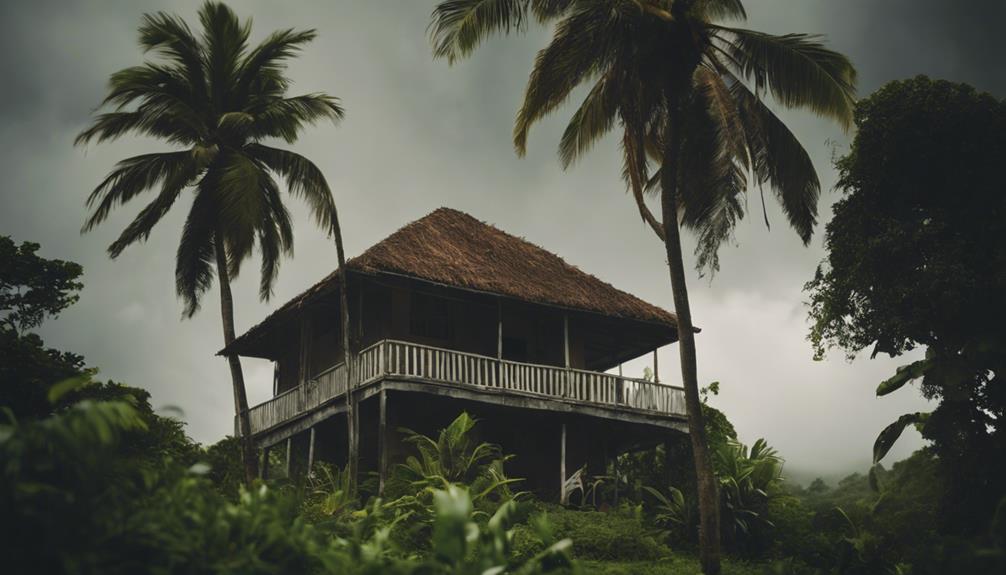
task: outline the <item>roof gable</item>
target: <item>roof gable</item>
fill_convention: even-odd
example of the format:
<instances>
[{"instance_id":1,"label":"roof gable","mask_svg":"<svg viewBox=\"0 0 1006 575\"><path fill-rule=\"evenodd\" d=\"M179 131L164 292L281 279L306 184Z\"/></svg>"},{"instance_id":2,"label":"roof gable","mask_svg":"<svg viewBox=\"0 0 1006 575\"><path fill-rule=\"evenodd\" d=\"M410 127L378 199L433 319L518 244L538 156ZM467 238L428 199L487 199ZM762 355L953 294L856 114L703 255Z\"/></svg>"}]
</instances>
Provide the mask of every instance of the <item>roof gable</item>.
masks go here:
<instances>
[{"instance_id":1,"label":"roof gable","mask_svg":"<svg viewBox=\"0 0 1006 575\"><path fill-rule=\"evenodd\" d=\"M532 243L503 231L462 212L447 208L441 208L405 226L348 263L349 268L372 273L389 272L447 285L502 295L529 302L590 311L605 315L675 325L674 315L617 288L569 264L558 256Z\"/></svg>"}]
</instances>

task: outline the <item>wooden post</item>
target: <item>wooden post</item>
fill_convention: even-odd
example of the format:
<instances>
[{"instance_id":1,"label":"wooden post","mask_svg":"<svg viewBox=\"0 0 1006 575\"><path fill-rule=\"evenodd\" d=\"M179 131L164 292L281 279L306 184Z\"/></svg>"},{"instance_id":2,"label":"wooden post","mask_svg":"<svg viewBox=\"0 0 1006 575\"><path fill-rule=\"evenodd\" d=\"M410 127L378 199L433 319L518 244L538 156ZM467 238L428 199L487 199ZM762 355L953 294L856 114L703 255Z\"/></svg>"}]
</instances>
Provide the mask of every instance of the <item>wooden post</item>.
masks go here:
<instances>
[{"instance_id":1,"label":"wooden post","mask_svg":"<svg viewBox=\"0 0 1006 575\"><path fill-rule=\"evenodd\" d=\"M287 438L286 443L286 455L285 462L286 476L289 480L291 472L291 466L292 444L292 436Z\"/></svg>"},{"instance_id":2,"label":"wooden post","mask_svg":"<svg viewBox=\"0 0 1006 575\"><path fill-rule=\"evenodd\" d=\"M566 424L564 421L561 425L560 444L560 473L561 477L560 488L560 504L566 504L566 495L565 491L566 481Z\"/></svg>"},{"instance_id":3,"label":"wooden post","mask_svg":"<svg viewBox=\"0 0 1006 575\"><path fill-rule=\"evenodd\" d=\"M386 480L388 464L388 447L387 424L387 394L386 390L382 389L379 396L379 426L378 433L379 455L379 494L383 494Z\"/></svg>"},{"instance_id":4,"label":"wooden post","mask_svg":"<svg viewBox=\"0 0 1006 575\"><path fill-rule=\"evenodd\" d=\"M307 475L310 476L312 475L315 453L316 429L313 425L309 431L309 442L307 466Z\"/></svg>"},{"instance_id":5,"label":"wooden post","mask_svg":"<svg viewBox=\"0 0 1006 575\"><path fill-rule=\"evenodd\" d=\"M568 314L564 313L563 317L564 339L564 362L566 369L570 368L570 359L569 336L569 329Z\"/></svg>"},{"instance_id":6,"label":"wooden post","mask_svg":"<svg viewBox=\"0 0 1006 575\"><path fill-rule=\"evenodd\" d=\"M355 489L357 479L356 475L359 471L357 469L360 453L360 425L359 410L360 404L354 399L352 399L353 407L345 414L349 419L349 424L350 432L348 437L349 441L347 455L350 459L345 463L350 466L351 481Z\"/></svg>"},{"instance_id":7,"label":"wooden post","mask_svg":"<svg viewBox=\"0 0 1006 575\"><path fill-rule=\"evenodd\" d=\"M653 353L653 369L654 383L659 383L660 379L659 380L658 359L658 350L654 348Z\"/></svg>"},{"instance_id":8,"label":"wooden post","mask_svg":"<svg viewBox=\"0 0 1006 575\"><path fill-rule=\"evenodd\" d=\"M303 309L301 308L299 322L299 360L298 385L303 385L309 376L308 373L309 369L307 363L307 349L309 345L307 341L308 337L307 321L304 315Z\"/></svg>"},{"instance_id":9,"label":"wooden post","mask_svg":"<svg viewBox=\"0 0 1006 575\"><path fill-rule=\"evenodd\" d=\"M273 387L272 389L274 398L278 394L279 382L279 361L274 361Z\"/></svg>"},{"instance_id":10,"label":"wooden post","mask_svg":"<svg viewBox=\"0 0 1006 575\"><path fill-rule=\"evenodd\" d=\"M568 313L563 313L563 334L564 366L566 370L563 374L562 397L566 397L568 395L571 384L571 379L570 369L571 365L570 356L569 333L569 328Z\"/></svg>"},{"instance_id":11,"label":"wooden post","mask_svg":"<svg viewBox=\"0 0 1006 575\"><path fill-rule=\"evenodd\" d=\"M615 403L619 404L623 403L623 399L625 384L624 380L620 379L623 377L623 364L619 362L618 368L618 372L619 378L615 390ZM616 501L617 499L617 491L616 493Z\"/></svg>"}]
</instances>

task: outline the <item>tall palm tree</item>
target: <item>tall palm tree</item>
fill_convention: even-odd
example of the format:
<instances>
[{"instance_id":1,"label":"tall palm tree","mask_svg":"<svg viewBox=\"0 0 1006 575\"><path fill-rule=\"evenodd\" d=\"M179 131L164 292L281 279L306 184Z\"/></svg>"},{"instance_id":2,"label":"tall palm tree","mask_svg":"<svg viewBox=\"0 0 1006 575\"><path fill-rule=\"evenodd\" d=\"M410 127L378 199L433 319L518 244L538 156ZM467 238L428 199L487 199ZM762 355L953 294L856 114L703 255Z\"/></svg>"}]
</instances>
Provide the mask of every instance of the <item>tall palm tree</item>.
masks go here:
<instances>
[{"instance_id":1,"label":"tall palm tree","mask_svg":"<svg viewBox=\"0 0 1006 575\"><path fill-rule=\"evenodd\" d=\"M120 161L86 199L91 212L81 231L88 232L104 221L115 207L156 189L157 193L107 250L114 259L129 245L146 240L154 227L188 189L194 194L176 255L176 289L184 304L184 316L192 317L216 277L219 284L225 347L235 339L233 301L230 283L257 245L261 256L260 298L269 299L282 256L293 254L293 225L274 175L285 179L288 192L307 201L319 226L335 238L340 268L345 269L343 247L336 206L324 175L311 161L293 152L263 144L263 139L280 138L293 144L304 127L322 120L338 121L345 114L337 99L323 93L287 96L291 81L285 74L286 63L317 35L312 31L281 30L273 33L257 46L249 48L250 21L243 22L224 4L207 2L198 10L203 33L198 38L181 18L161 12L144 15L139 31L140 48L156 57L112 74L102 107L108 109L76 137L76 144L110 141L129 134L159 139L175 146L176 150L137 155ZM250 432L247 397L239 357L228 353L246 477L249 482L257 475L257 460ZM348 339L348 306L343 301L343 339Z\"/></svg>"},{"instance_id":2,"label":"tall palm tree","mask_svg":"<svg viewBox=\"0 0 1006 575\"><path fill-rule=\"evenodd\" d=\"M817 37L802 34L772 35L726 25L722 22L747 18L741 0L445 0L434 8L430 29L435 55L452 62L471 53L488 35L523 31L531 21L556 22L551 42L537 54L514 129L515 150L523 156L530 126L565 103L575 88L588 85L589 91L572 116L559 144L561 165L568 166L616 126L621 130L624 176L642 217L665 245L680 339L679 347L690 434L699 486L701 561L705 573L719 573L719 525L717 488L707 446L698 390L695 343L680 238L681 226L698 234L697 267L718 269L717 249L744 214L743 196L749 183L771 187L788 220L807 244L815 227L820 184L810 158L796 138L762 100L767 95L783 107L803 107L849 127L852 120L856 74L848 58L825 48ZM661 218L656 217L645 202L646 191L659 192Z\"/></svg>"}]
</instances>

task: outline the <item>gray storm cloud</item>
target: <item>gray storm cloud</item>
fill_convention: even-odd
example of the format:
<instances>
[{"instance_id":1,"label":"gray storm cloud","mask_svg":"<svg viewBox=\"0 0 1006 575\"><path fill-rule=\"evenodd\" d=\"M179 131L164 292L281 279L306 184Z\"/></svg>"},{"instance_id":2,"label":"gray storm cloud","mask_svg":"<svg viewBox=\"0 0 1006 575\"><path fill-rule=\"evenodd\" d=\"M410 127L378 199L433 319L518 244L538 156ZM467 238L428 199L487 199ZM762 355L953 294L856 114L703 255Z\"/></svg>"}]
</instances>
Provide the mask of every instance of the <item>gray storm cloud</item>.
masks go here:
<instances>
[{"instance_id":1,"label":"gray storm cloud","mask_svg":"<svg viewBox=\"0 0 1006 575\"><path fill-rule=\"evenodd\" d=\"M432 60L425 30L433 2L270 2L231 1L241 16L254 16L255 39L280 27L317 28L320 37L291 68L295 92L326 91L343 99L349 115L341 125L311 129L295 149L317 162L329 179L344 218L348 251L355 255L405 223L443 205L458 208L552 250L587 271L659 305L673 307L661 248L641 223L622 185L615 141L606 141L568 172L561 171L554 151L565 118L562 112L533 131L527 158L515 158L509 132L534 53L547 40L548 30L533 29L524 37L492 40L471 59L452 67ZM71 141L101 98L109 73L142 60L134 32L144 11L168 10L193 21L198 2L6 2L0 5L0 71L5 82L0 94L0 170L4 174L0 204L0 233L42 243L44 255L80 261L87 272L81 302L42 329L49 344L81 353L107 377L151 390L155 405L174 405L184 410L191 436L211 442L231 431L233 407L226 365L212 354L221 347L219 315L212 294L196 319L183 321L173 286L173 258L186 205L178 205L147 242L111 262L103 250L140 206L127 207L95 233L80 237L84 197L117 160L137 152L163 149L164 143L134 140L77 150ZM812 362L801 289L824 254L819 234L807 249L770 205L771 233L753 216L737 228L737 245L722 250L722 272L711 281L691 276L695 321L704 328L699 341L700 380L721 382L722 393L712 403L725 410L747 442L763 435L787 457L790 468L829 475L865 465L875 433L896 416L925 404L911 388L879 401L873 387L903 361L861 359L849 364L838 353L823 362ZM891 80L922 73L971 84L1006 96L1006 75L999 60L1006 44L999 30L1006 16L1005 2L749 0L750 26L772 32L819 32L858 64L863 95ZM335 267L334 245L312 226L305 210L292 201L297 225L296 258L284 264L273 302L257 302L254 272L247 271L235 285L239 329L247 327ZM783 114L814 158L826 190L834 183L832 156L845 150L849 138L834 126L802 113ZM252 402L267 398L273 369L267 362L245 362ZM676 347L661 350L661 379L676 380ZM916 435L898 445L898 458L922 443ZM824 221L837 195L826 191L820 205ZM760 215L757 195L751 195L750 212ZM641 373L642 360L625 367Z\"/></svg>"}]
</instances>

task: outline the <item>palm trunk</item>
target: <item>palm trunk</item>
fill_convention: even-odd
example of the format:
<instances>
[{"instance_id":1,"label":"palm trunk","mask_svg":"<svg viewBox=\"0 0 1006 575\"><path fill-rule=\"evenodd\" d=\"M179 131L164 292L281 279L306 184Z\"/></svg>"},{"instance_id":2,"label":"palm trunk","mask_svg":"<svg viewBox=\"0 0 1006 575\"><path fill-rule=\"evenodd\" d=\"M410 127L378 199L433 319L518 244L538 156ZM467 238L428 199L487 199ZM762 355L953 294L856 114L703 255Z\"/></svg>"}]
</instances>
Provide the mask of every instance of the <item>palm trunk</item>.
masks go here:
<instances>
[{"instance_id":1,"label":"palm trunk","mask_svg":"<svg viewBox=\"0 0 1006 575\"><path fill-rule=\"evenodd\" d=\"M334 204L332 209L333 217L332 229L337 249L337 257L339 269L341 321L342 327L342 339L347 381L346 401L347 409L347 465L349 469L349 492L354 492L356 487L358 467L358 435L357 406L353 395L354 381L354 358L351 346L349 306L348 299L348 271L346 267L345 253L337 211Z\"/></svg>"},{"instance_id":2,"label":"palm trunk","mask_svg":"<svg viewBox=\"0 0 1006 575\"><path fill-rule=\"evenodd\" d=\"M669 269L678 329L681 370L686 403L688 424L698 485L700 561L705 575L718 575L720 571L720 556L718 491L709 453L698 386L696 351L682 252L678 216L679 167L677 163L682 147L680 130L682 114L680 102L672 102L671 113L665 131L661 181L661 199L666 255Z\"/></svg>"},{"instance_id":3,"label":"palm trunk","mask_svg":"<svg viewBox=\"0 0 1006 575\"><path fill-rule=\"evenodd\" d=\"M231 373L236 413L238 420L242 459L246 483L250 485L258 477L258 463L253 439L251 433L247 395L239 358L234 354L228 354L227 358ZM233 299L230 284L225 247L221 234L217 232L215 240L215 248L218 278L221 300L221 314L224 334L225 348L230 346L235 338Z\"/></svg>"}]
</instances>

